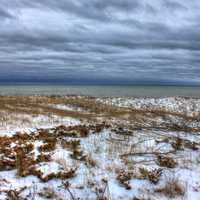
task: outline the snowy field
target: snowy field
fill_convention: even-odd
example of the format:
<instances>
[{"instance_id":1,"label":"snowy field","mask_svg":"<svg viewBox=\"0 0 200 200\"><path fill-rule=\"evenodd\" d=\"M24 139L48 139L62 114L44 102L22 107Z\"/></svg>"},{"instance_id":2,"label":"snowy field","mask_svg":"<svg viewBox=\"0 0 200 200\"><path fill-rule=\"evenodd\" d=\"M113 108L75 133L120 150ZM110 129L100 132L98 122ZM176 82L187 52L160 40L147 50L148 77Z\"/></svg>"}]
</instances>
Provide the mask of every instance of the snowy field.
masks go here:
<instances>
[{"instance_id":1,"label":"snowy field","mask_svg":"<svg viewBox=\"0 0 200 200\"><path fill-rule=\"evenodd\" d=\"M44 200L48 199L59 200L158 200L200 200L200 99L178 97L162 98L100 98L56 96L48 97L35 96L25 97L1 97L0 98L0 200Z\"/></svg>"},{"instance_id":2,"label":"snowy field","mask_svg":"<svg viewBox=\"0 0 200 200\"><path fill-rule=\"evenodd\" d=\"M112 105L123 107L128 107L137 109L152 110L164 110L169 112L173 112L183 114L190 116L194 116L199 115L200 111L200 99L198 98L193 98L175 97L155 98L132 98L129 97L125 98L111 98L97 99L101 102L106 103Z\"/></svg>"}]
</instances>

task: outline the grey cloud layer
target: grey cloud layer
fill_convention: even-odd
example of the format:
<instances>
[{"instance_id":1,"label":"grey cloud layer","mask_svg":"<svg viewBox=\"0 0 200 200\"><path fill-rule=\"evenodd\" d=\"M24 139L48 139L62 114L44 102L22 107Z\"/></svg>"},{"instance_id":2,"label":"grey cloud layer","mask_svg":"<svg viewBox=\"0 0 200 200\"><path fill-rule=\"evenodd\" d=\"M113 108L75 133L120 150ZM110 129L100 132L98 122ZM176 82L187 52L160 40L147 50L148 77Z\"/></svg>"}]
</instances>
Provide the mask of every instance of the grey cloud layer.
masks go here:
<instances>
[{"instance_id":1,"label":"grey cloud layer","mask_svg":"<svg viewBox=\"0 0 200 200\"><path fill-rule=\"evenodd\" d=\"M87 79L128 80L132 81L137 80L153 80L182 81L195 81L200 82L200 13L199 15L200 4L199 0L184 1L180 0L87 0L31 0L1 0L0 9L0 18L1 22L0 27L0 80L12 78L21 79L56 79L60 80L75 79Z\"/></svg>"}]
</instances>

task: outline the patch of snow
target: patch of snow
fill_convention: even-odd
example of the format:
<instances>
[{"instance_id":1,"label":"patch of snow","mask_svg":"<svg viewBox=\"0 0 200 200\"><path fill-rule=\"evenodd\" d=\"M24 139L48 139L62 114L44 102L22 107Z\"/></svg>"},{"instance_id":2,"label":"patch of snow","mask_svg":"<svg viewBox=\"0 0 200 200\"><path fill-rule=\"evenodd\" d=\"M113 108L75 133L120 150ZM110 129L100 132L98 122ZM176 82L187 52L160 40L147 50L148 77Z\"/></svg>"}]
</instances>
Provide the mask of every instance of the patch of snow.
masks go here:
<instances>
[{"instance_id":1,"label":"patch of snow","mask_svg":"<svg viewBox=\"0 0 200 200\"><path fill-rule=\"evenodd\" d=\"M129 98L103 98L105 99L98 98L97 101L111 105L122 107L128 107L136 109L155 110L162 110L171 112L175 112L188 115L188 116L192 116L199 115L200 113L200 99L194 98L175 97L155 98L135 98L131 97Z\"/></svg>"},{"instance_id":2,"label":"patch of snow","mask_svg":"<svg viewBox=\"0 0 200 200\"><path fill-rule=\"evenodd\" d=\"M58 104L50 104L47 106L54 108L62 110L72 111L76 111L83 112L84 110L80 107L72 106L72 105Z\"/></svg>"},{"instance_id":3,"label":"patch of snow","mask_svg":"<svg viewBox=\"0 0 200 200\"><path fill-rule=\"evenodd\" d=\"M14 135L17 132L23 132L30 133L35 131L36 129L41 128L52 128L56 126L63 125L68 126L79 125L81 120L69 117L62 117L55 115L51 115L47 116L43 115L32 115L16 113L10 113L9 115L9 119L4 121L0 126L0 134L1 136L5 135L10 136Z\"/></svg>"},{"instance_id":4,"label":"patch of snow","mask_svg":"<svg viewBox=\"0 0 200 200\"><path fill-rule=\"evenodd\" d=\"M58 163L66 170L70 170L70 169L75 167L75 163L74 160L72 160L70 156L70 152L60 147L58 147L54 152L51 157L53 161Z\"/></svg>"},{"instance_id":5,"label":"patch of snow","mask_svg":"<svg viewBox=\"0 0 200 200\"><path fill-rule=\"evenodd\" d=\"M40 163L36 166L37 170L41 171L43 175L43 177L45 177L52 173L59 173L57 172L62 171L62 169L60 165L61 164L56 163L58 162L50 161L52 162L48 162Z\"/></svg>"},{"instance_id":6,"label":"patch of snow","mask_svg":"<svg viewBox=\"0 0 200 200\"><path fill-rule=\"evenodd\" d=\"M39 155L40 155L39 148L39 147L43 145L45 143L42 141L37 140L33 143L34 147L34 148L32 152L30 152L34 154L34 158L36 161Z\"/></svg>"}]
</instances>

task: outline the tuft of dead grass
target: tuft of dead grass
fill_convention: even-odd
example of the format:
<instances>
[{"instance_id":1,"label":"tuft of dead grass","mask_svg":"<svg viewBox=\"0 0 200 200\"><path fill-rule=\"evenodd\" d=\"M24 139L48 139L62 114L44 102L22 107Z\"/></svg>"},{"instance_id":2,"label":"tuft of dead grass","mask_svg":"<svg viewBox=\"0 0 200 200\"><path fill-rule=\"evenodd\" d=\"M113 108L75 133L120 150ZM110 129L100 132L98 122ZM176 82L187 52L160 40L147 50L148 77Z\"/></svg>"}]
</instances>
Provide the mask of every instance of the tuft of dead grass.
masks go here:
<instances>
[{"instance_id":1,"label":"tuft of dead grass","mask_svg":"<svg viewBox=\"0 0 200 200\"><path fill-rule=\"evenodd\" d=\"M157 155L157 164L162 167L173 168L175 168L177 164L177 163L172 157L165 155Z\"/></svg>"},{"instance_id":2,"label":"tuft of dead grass","mask_svg":"<svg viewBox=\"0 0 200 200\"><path fill-rule=\"evenodd\" d=\"M58 199L58 195L55 190L51 187L45 187L37 194L40 194L38 195L47 199Z\"/></svg>"},{"instance_id":3,"label":"tuft of dead grass","mask_svg":"<svg viewBox=\"0 0 200 200\"><path fill-rule=\"evenodd\" d=\"M155 189L155 192L161 193L170 198L173 198L177 196L184 196L186 192L186 189L184 185L178 178L174 177L169 177L171 178L166 178L166 181L164 186L159 188Z\"/></svg>"},{"instance_id":4,"label":"tuft of dead grass","mask_svg":"<svg viewBox=\"0 0 200 200\"><path fill-rule=\"evenodd\" d=\"M117 171L117 176L116 178L120 184L128 190L132 189L131 188L130 184L129 183L129 182L131 179L133 175L132 172L123 170L122 168L118 173Z\"/></svg>"},{"instance_id":5,"label":"tuft of dead grass","mask_svg":"<svg viewBox=\"0 0 200 200\"><path fill-rule=\"evenodd\" d=\"M157 184L159 182L160 178L160 177L162 174L162 169L146 170L148 169L143 168L139 168L141 176L143 177L141 178L147 179L154 184Z\"/></svg>"},{"instance_id":6,"label":"tuft of dead grass","mask_svg":"<svg viewBox=\"0 0 200 200\"><path fill-rule=\"evenodd\" d=\"M172 142L172 147L176 150L183 150L184 148L184 141L179 137L175 138L175 140L176 141Z\"/></svg>"},{"instance_id":7,"label":"tuft of dead grass","mask_svg":"<svg viewBox=\"0 0 200 200\"><path fill-rule=\"evenodd\" d=\"M27 175L32 175L37 176L40 180L44 182L48 182L50 180L55 179L59 179L63 180L67 179L72 178L75 176L76 170L77 169L68 169L68 171L60 171L56 173L53 173L47 174L45 177L42 172L34 166L31 169L30 167L29 174Z\"/></svg>"}]
</instances>

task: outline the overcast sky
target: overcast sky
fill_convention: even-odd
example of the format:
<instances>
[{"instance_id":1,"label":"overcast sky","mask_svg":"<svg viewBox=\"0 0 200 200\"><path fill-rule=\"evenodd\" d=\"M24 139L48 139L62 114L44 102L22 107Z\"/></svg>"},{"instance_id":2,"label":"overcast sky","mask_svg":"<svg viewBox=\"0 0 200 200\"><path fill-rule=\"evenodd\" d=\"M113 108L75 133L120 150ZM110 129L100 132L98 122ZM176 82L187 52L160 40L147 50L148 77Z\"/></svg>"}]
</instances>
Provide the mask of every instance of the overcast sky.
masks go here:
<instances>
[{"instance_id":1,"label":"overcast sky","mask_svg":"<svg viewBox=\"0 0 200 200\"><path fill-rule=\"evenodd\" d=\"M115 83L136 83L134 82L149 83L200 83L200 0L30 0L1 0L0 5L0 81L49 81L68 82Z\"/></svg>"}]
</instances>

